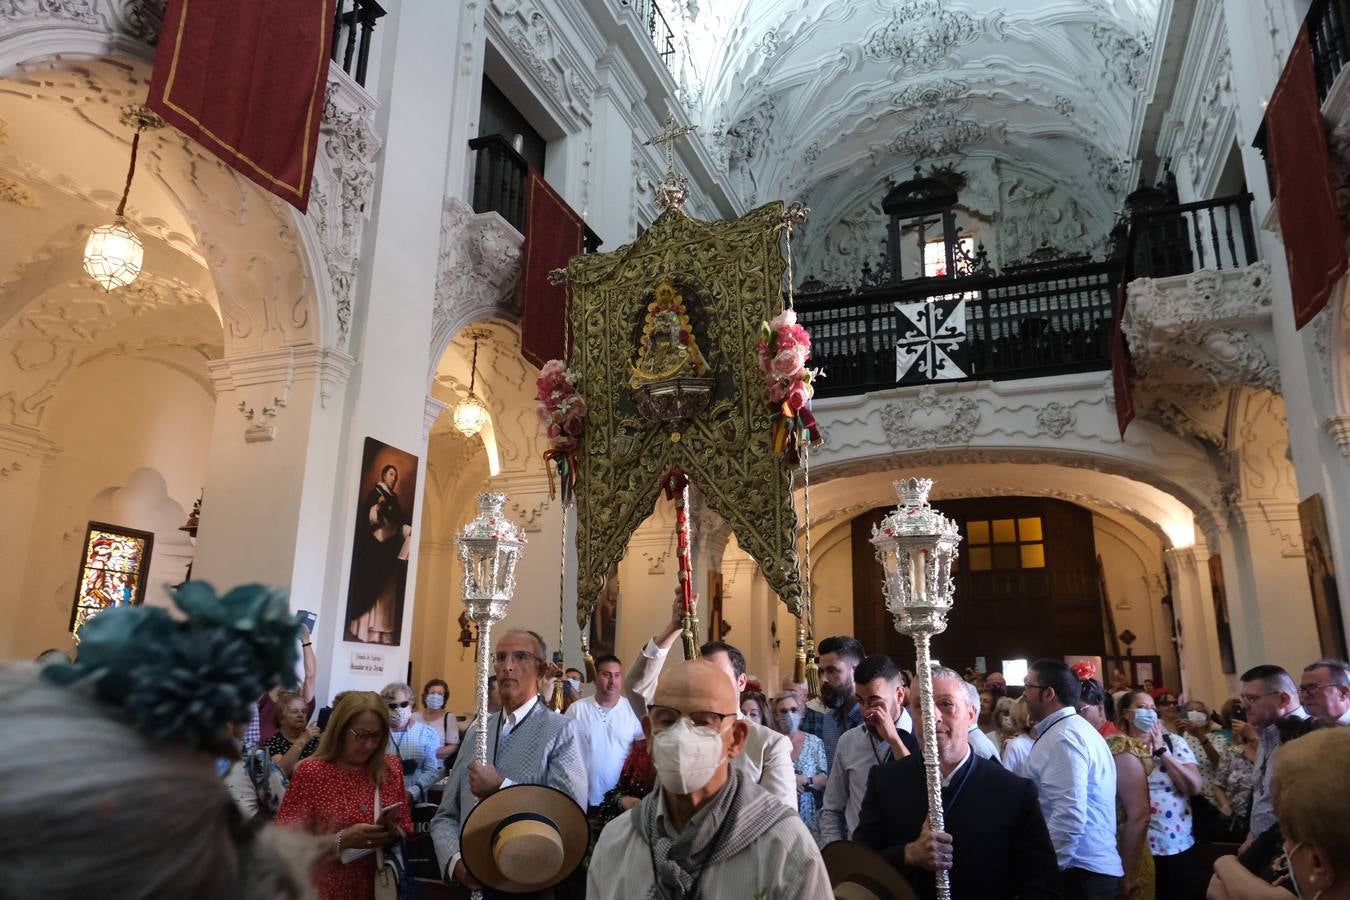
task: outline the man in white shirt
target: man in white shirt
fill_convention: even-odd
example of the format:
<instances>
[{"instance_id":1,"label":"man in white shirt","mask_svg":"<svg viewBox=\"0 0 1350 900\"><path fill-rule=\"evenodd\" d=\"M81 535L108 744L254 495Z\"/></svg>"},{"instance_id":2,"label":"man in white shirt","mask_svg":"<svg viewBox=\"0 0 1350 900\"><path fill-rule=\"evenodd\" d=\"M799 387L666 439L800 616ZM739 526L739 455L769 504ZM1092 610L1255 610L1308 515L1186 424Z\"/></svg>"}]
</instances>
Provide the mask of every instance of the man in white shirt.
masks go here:
<instances>
[{"instance_id":1,"label":"man in white shirt","mask_svg":"<svg viewBox=\"0 0 1350 900\"><path fill-rule=\"evenodd\" d=\"M565 716L575 722L578 741L589 776L588 813L595 816L607 793L617 785L623 766L633 742L644 738L641 722L629 703L622 696L623 675L621 661L614 655L602 655L596 661L595 695L577 700L566 709Z\"/></svg>"},{"instance_id":2,"label":"man in white shirt","mask_svg":"<svg viewBox=\"0 0 1350 900\"><path fill-rule=\"evenodd\" d=\"M735 766L753 724L737 714L739 692L711 660L697 659L673 665L660 680L645 718L658 786L635 806L608 824L601 833L591 857L586 895L591 900L632 900L636 898L761 898L765 900L814 900L834 896L819 849L799 816L757 785Z\"/></svg>"},{"instance_id":3,"label":"man in white shirt","mask_svg":"<svg viewBox=\"0 0 1350 900\"><path fill-rule=\"evenodd\" d=\"M1303 671L1299 689L1299 696L1308 713L1314 718L1326 724L1350 725L1350 665L1341 660L1323 659L1309 664Z\"/></svg>"},{"instance_id":4,"label":"man in white shirt","mask_svg":"<svg viewBox=\"0 0 1350 900\"><path fill-rule=\"evenodd\" d=\"M794 811L798 810L796 776L791 757L791 743L787 737L763 725L748 721L740 712L737 703L737 716L746 721L749 730L742 751L735 756L732 764L754 782L777 797ZM653 637L633 661L624 683L624 694L638 716L645 715L654 693L668 653L682 629L682 606L678 594L672 609L672 619L663 632ZM734 646L718 641L705 643L700 650L701 656L718 666L732 684L738 699L746 687L745 658Z\"/></svg>"},{"instance_id":5,"label":"man in white shirt","mask_svg":"<svg viewBox=\"0 0 1350 900\"><path fill-rule=\"evenodd\" d=\"M823 846L833 841L850 839L857 824L870 773L874 767L891 760L919 753L919 746L913 735L913 720L905 705L906 693L899 669L889 656L876 655L865 658L855 671L855 690L861 701L863 721L840 736L826 786L822 808L818 818Z\"/></svg>"},{"instance_id":6,"label":"man in white shirt","mask_svg":"<svg viewBox=\"0 0 1350 900\"><path fill-rule=\"evenodd\" d=\"M1062 660L1042 659L1032 664L1024 681L1024 695L1037 737L1026 763L1026 774L1038 786L1040 803L1062 873L1066 896L1071 900L1113 900L1124 872L1116 845L1116 767L1108 747L1096 729L1075 711L1080 689L1078 677Z\"/></svg>"}]
</instances>

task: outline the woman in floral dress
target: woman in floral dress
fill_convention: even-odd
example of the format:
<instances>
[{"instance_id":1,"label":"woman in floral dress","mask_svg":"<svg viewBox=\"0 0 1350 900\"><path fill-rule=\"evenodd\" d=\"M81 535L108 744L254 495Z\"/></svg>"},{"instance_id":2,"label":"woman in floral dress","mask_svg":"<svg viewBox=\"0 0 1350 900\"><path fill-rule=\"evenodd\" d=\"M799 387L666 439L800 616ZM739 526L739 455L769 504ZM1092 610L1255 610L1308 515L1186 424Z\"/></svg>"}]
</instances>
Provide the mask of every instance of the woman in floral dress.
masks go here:
<instances>
[{"instance_id":1,"label":"woman in floral dress","mask_svg":"<svg viewBox=\"0 0 1350 900\"><path fill-rule=\"evenodd\" d=\"M773 728L789 738L791 745L791 755L796 775L800 817L819 845L821 841L817 818L815 792L824 789L828 773L823 742L818 736L802 732L799 727L801 720L801 706L796 692L786 691L775 696L773 703Z\"/></svg>"},{"instance_id":2,"label":"woman in floral dress","mask_svg":"<svg viewBox=\"0 0 1350 900\"><path fill-rule=\"evenodd\" d=\"M383 753L390 734L389 714L380 695L369 692L350 692L335 707L316 753L297 766L275 822L295 826L324 838L328 849L315 871L315 884L322 900L373 900L376 855L372 852L344 864L338 853L388 848L413 830L404 790L400 759Z\"/></svg>"},{"instance_id":3,"label":"woman in floral dress","mask_svg":"<svg viewBox=\"0 0 1350 900\"><path fill-rule=\"evenodd\" d=\"M1231 725L1233 737L1221 753L1214 780L1214 793L1216 806L1225 820L1230 834L1245 834L1248 829L1256 759L1259 746L1258 733L1246 722L1233 718Z\"/></svg>"}]
</instances>

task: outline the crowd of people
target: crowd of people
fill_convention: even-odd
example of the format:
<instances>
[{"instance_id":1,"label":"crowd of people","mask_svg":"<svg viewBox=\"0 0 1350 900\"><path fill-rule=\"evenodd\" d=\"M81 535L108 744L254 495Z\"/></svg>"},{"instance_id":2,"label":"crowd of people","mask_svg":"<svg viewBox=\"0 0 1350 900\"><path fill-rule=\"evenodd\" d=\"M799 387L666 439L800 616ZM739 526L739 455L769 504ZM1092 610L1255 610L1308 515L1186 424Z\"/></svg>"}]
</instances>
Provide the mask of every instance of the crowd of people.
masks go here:
<instances>
[{"instance_id":1,"label":"crowd of people","mask_svg":"<svg viewBox=\"0 0 1350 900\"><path fill-rule=\"evenodd\" d=\"M821 640L819 696L788 676L772 695L749 675L739 649L718 640L703 645L698 660L667 661L683 624L678 611L625 665L616 655L600 656L589 695L580 670L556 671L539 634L516 629L503 634L492 653L494 707L487 721L464 723L447 709L452 686L433 678L419 693L399 682L378 693L348 691L314 717L313 655L307 634L299 636L306 675L294 693L271 686L227 730L234 750L219 765L232 813L201 800L199 807L229 821L203 834L227 833L267 859L289 846L287 862L263 880L280 886L272 896L371 899L383 873L407 879L401 848L424 839L440 880L498 897L508 871L516 886L544 885L535 895L565 898L829 898L837 895L821 849L843 840L870 848L922 898L937 897L936 873L946 872L955 898L1213 898L1350 898L1350 666L1338 660L1313 660L1296 676L1272 664L1243 672L1239 696L1208 707L1204 701L1046 658L1032 663L1020 687L1001 676L936 667L930 672L944 822L932 829L915 676L846 635ZM41 783L22 785L18 761L61 754L69 736L134 726L100 719L101 709L81 695L61 703L56 686L7 670L0 700L28 746L0 762L0 848L0 885L59 883L57 872L40 873L15 843L43 796ZM586 822L573 868L568 830L530 805L484 830L474 814L527 785L570 799ZM94 825L50 818L53 849L90 839ZM170 896L197 876L181 865L162 875L160 889L109 896ZM33 696L62 710L59 729L38 722ZM174 783L184 799L202 793L203 786L185 770ZM479 765L471 751L480 728L487 730L488 762ZM563 679L564 713L548 704L556 678ZM530 855L513 857L508 839L519 833ZM138 774L120 760L118 774L135 791ZM247 882L240 857L230 857L235 885ZM273 844L257 838L259 828L280 829ZM429 810L424 830L413 827L417 807ZM72 896L36 887L23 896Z\"/></svg>"}]
</instances>

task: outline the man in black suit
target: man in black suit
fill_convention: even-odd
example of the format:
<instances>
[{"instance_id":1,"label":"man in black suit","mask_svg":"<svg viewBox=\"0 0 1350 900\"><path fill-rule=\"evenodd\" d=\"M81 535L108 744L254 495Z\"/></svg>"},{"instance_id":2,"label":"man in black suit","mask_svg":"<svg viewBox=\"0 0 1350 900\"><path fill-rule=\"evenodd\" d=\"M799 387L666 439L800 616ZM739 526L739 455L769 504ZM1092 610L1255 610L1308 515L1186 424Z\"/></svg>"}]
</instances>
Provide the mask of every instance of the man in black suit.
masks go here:
<instances>
[{"instance_id":1,"label":"man in black suit","mask_svg":"<svg viewBox=\"0 0 1350 900\"><path fill-rule=\"evenodd\" d=\"M988 900L1043 900L1063 897L1055 853L1037 798L1034 783L972 753L966 732L978 716L978 709L971 704L962 678L950 668L934 667L933 686L940 769L943 778L944 832L931 832L927 824L928 804L923 760L918 753L877 766L871 772L853 839L879 852L904 873L921 899L936 897L934 871L949 870L952 897Z\"/></svg>"}]
</instances>

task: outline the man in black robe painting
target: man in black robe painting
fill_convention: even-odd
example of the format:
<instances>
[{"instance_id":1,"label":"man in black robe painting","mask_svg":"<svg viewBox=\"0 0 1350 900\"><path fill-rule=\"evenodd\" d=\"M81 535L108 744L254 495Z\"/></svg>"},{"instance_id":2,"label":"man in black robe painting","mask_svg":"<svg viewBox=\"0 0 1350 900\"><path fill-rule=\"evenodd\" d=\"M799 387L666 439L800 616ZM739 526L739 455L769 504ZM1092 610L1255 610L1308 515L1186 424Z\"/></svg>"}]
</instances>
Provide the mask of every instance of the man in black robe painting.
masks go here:
<instances>
[{"instance_id":1,"label":"man in black robe painting","mask_svg":"<svg viewBox=\"0 0 1350 900\"><path fill-rule=\"evenodd\" d=\"M392 464L382 467L379 480L371 490L358 510L351 585L349 593L347 639L361 642L395 645L399 642L408 557L412 530L397 493L399 470Z\"/></svg>"}]
</instances>

